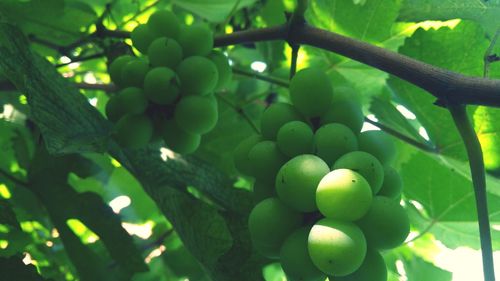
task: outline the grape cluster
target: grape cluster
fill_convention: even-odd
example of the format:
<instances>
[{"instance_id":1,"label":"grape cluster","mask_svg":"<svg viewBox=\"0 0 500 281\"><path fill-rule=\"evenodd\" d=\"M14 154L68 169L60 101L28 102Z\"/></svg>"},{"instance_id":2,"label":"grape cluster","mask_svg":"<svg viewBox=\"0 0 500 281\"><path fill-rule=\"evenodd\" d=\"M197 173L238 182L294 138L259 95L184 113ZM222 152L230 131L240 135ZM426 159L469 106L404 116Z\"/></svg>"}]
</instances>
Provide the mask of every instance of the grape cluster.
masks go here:
<instances>
[{"instance_id":1,"label":"grape cluster","mask_svg":"<svg viewBox=\"0 0 500 281\"><path fill-rule=\"evenodd\" d=\"M396 153L394 145L389 138L379 131L360 132L363 124L363 116L360 105L354 101L348 90L340 88L334 90L326 73L314 68L309 68L296 73L290 84L290 97L292 104L274 103L264 111L261 120L261 134L248 138L234 150L234 164L240 172L255 178L253 193L256 204L249 216L248 226L254 248L266 257L279 260L288 279L306 281L324 280L326 276L335 281L385 281L387 277L386 265L379 251L396 247L404 241L409 232L409 219L404 209L400 206L401 180L398 174L390 165Z\"/></svg>"},{"instance_id":2,"label":"grape cluster","mask_svg":"<svg viewBox=\"0 0 500 281\"><path fill-rule=\"evenodd\" d=\"M109 100L106 106L106 114L109 120L115 123L115 138L121 145L132 148L142 147L154 140L163 139L168 147L177 153L191 153L197 149L202 135L213 129L218 119L218 106L213 93L226 85L231 78L231 69L227 59L222 52L213 50L213 34L206 24L196 24L189 26L182 25L172 12L164 10L153 13L146 24L139 25L131 32L132 45L143 55L139 57L124 55L117 58L109 65L109 73L112 80L121 90Z\"/></svg>"}]
</instances>

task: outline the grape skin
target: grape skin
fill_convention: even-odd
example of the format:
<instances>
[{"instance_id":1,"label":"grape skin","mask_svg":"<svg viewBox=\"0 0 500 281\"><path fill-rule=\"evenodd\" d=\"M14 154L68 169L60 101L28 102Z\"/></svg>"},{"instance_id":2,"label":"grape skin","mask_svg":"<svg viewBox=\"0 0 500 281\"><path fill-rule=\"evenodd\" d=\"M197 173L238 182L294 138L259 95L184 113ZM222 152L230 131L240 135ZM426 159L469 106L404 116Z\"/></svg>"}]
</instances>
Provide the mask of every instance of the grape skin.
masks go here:
<instances>
[{"instance_id":1,"label":"grape skin","mask_svg":"<svg viewBox=\"0 0 500 281\"><path fill-rule=\"evenodd\" d=\"M139 25L132 31L130 36L132 41L133 46L143 54L147 54L147 51L150 45L155 38L156 37L152 34L147 25L143 24Z\"/></svg>"},{"instance_id":2,"label":"grape skin","mask_svg":"<svg viewBox=\"0 0 500 281\"><path fill-rule=\"evenodd\" d=\"M143 93L141 88L129 87L122 90L115 96L110 99L106 105L106 114L109 120L113 122L117 122L120 118L126 114L139 114L144 113L148 105L148 102Z\"/></svg>"},{"instance_id":3,"label":"grape skin","mask_svg":"<svg viewBox=\"0 0 500 281\"><path fill-rule=\"evenodd\" d=\"M274 103L265 110L262 115L260 121L261 133L264 138L271 140L275 140L278 132L281 127L285 124L291 121L303 120L303 118L296 110L292 105L284 103Z\"/></svg>"},{"instance_id":4,"label":"grape skin","mask_svg":"<svg viewBox=\"0 0 500 281\"><path fill-rule=\"evenodd\" d=\"M384 179L384 173L383 168L380 162L372 155L368 153L361 151L354 151L344 155L336 161L333 166L333 170L343 168L353 170L362 175L368 182L372 188L373 194L377 194L381 187Z\"/></svg>"},{"instance_id":5,"label":"grape skin","mask_svg":"<svg viewBox=\"0 0 500 281\"><path fill-rule=\"evenodd\" d=\"M309 154L313 152L314 138L314 134L312 130L309 125L303 122L299 121L291 121L282 126L279 130L277 136L277 145L281 152L287 156L292 157L303 154Z\"/></svg>"},{"instance_id":6,"label":"grape skin","mask_svg":"<svg viewBox=\"0 0 500 281\"><path fill-rule=\"evenodd\" d=\"M215 89L218 90L222 89L228 85L232 77L232 70L227 57L221 52L219 51L213 51L209 54L208 58L214 63L217 68L218 76L218 81L216 86Z\"/></svg>"},{"instance_id":7,"label":"grape skin","mask_svg":"<svg viewBox=\"0 0 500 281\"><path fill-rule=\"evenodd\" d=\"M176 74L170 69L166 67L158 67L154 68L147 73L144 82L144 91L147 98L154 103L164 105L171 104L177 100L180 95L180 91L178 87L178 82Z\"/></svg>"},{"instance_id":8,"label":"grape skin","mask_svg":"<svg viewBox=\"0 0 500 281\"><path fill-rule=\"evenodd\" d=\"M359 219L366 214L370 207L372 200L372 191L367 181L359 174L351 170L345 169L338 169L331 172L321 179L316 192L316 202L320 211L325 217L347 221L353 221Z\"/></svg>"},{"instance_id":9,"label":"grape skin","mask_svg":"<svg viewBox=\"0 0 500 281\"><path fill-rule=\"evenodd\" d=\"M409 233L410 227L409 219L404 209L400 206L398 202L386 197L380 196L375 196L373 199L372 204L366 215L357 222L365 235L368 243L372 247L378 249L388 249L396 247L403 243Z\"/></svg>"},{"instance_id":10,"label":"grape skin","mask_svg":"<svg viewBox=\"0 0 500 281\"><path fill-rule=\"evenodd\" d=\"M116 123L115 128L115 132L114 136L118 143L127 148L136 149L144 147L149 143L152 137L153 133L153 125L151 121L147 116L143 115L135 115L129 114L124 116Z\"/></svg>"},{"instance_id":11,"label":"grape skin","mask_svg":"<svg viewBox=\"0 0 500 281\"><path fill-rule=\"evenodd\" d=\"M155 67L167 67L171 69L175 69L181 61L183 57L182 47L173 39L163 37L155 40L151 43L148 49L148 56L152 66Z\"/></svg>"},{"instance_id":12,"label":"grape skin","mask_svg":"<svg viewBox=\"0 0 500 281\"><path fill-rule=\"evenodd\" d=\"M318 117L325 113L332 105L333 97L333 89L329 77L321 70L314 68L308 68L297 72L290 82L290 98L295 107L306 117Z\"/></svg>"},{"instance_id":13,"label":"grape skin","mask_svg":"<svg viewBox=\"0 0 500 281\"><path fill-rule=\"evenodd\" d=\"M343 100L335 101L334 102L331 108L321 116L320 120L320 124L323 125L331 123L339 123L344 125L348 127L356 134L360 132L364 122L364 117L362 112L361 107L357 102L350 99Z\"/></svg>"},{"instance_id":14,"label":"grape skin","mask_svg":"<svg viewBox=\"0 0 500 281\"><path fill-rule=\"evenodd\" d=\"M184 95L205 95L213 92L217 84L218 78L218 70L214 63L206 57L196 56L192 56L187 58L181 62L177 69L177 74L180 80L182 93Z\"/></svg>"},{"instance_id":15,"label":"grape skin","mask_svg":"<svg viewBox=\"0 0 500 281\"><path fill-rule=\"evenodd\" d=\"M296 230L286 238L280 251L280 259L281 265L289 281L323 281L326 277L312 262L308 252L308 238L310 227L303 227Z\"/></svg>"},{"instance_id":16,"label":"grape skin","mask_svg":"<svg viewBox=\"0 0 500 281\"><path fill-rule=\"evenodd\" d=\"M276 143L272 141L265 140L258 143L253 146L250 150L248 154L248 158L250 163L252 167L252 174L250 174L259 180L267 182L273 182L276 177L276 175L281 167L286 161L287 159L277 148Z\"/></svg>"},{"instance_id":17,"label":"grape skin","mask_svg":"<svg viewBox=\"0 0 500 281\"><path fill-rule=\"evenodd\" d=\"M389 166L385 166L387 167L384 167L384 180L381 188L379 192L378 191L378 195L385 196L392 199L398 199L401 194L402 186L402 181L400 176L397 171L393 168Z\"/></svg>"},{"instance_id":18,"label":"grape skin","mask_svg":"<svg viewBox=\"0 0 500 281\"><path fill-rule=\"evenodd\" d=\"M302 218L301 214L286 206L286 205L276 198L267 198L256 205L252 210L249 216L248 225L251 240L253 245L256 250L265 256L271 258L278 258L279 256L280 249L287 236L300 226L302 222Z\"/></svg>"},{"instance_id":19,"label":"grape skin","mask_svg":"<svg viewBox=\"0 0 500 281\"><path fill-rule=\"evenodd\" d=\"M168 148L172 150L177 153L184 154L189 154L194 152L199 147L201 139L201 135L193 134L189 133L181 129L174 120L168 120L162 123L162 136Z\"/></svg>"},{"instance_id":20,"label":"grape skin","mask_svg":"<svg viewBox=\"0 0 500 281\"><path fill-rule=\"evenodd\" d=\"M122 86L127 87L136 87L140 88L143 87L145 77L149 70L149 66L147 62L143 60L139 59L135 59L131 61L124 65L121 76L121 80Z\"/></svg>"},{"instance_id":21,"label":"grape skin","mask_svg":"<svg viewBox=\"0 0 500 281\"><path fill-rule=\"evenodd\" d=\"M258 143L264 139L259 135L253 135L242 141L235 149L233 153L233 161L235 166L238 171L244 174L249 175L253 174L253 167L248 157L249 151Z\"/></svg>"},{"instance_id":22,"label":"grape skin","mask_svg":"<svg viewBox=\"0 0 500 281\"><path fill-rule=\"evenodd\" d=\"M121 86L123 85L121 77L123 68L127 63L135 59L133 58L135 57L128 55L123 55L113 60L111 64L109 65L109 69L108 71L111 79L116 85Z\"/></svg>"},{"instance_id":23,"label":"grape skin","mask_svg":"<svg viewBox=\"0 0 500 281\"><path fill-rule=\"evenodd\" d=\"M184 57L197 56L206 56L210 53L213 48L213 36L212 32L209 27L205 24L195 24L190 26L183 26L181 29L180 34L178 39L178 43L182 46L184 53Z\"/></svg>"},{"instance_id":24,"label":"grape skin","mask_svg":"<svg viewBox=\"0 0 500 281\"><path fill-rule=\"evenodd\" d=\"M348 275L340 277L335 277L329 280L334 281L387 281L387 268L384 260L380 253L374 249L368 248L365 259L359 269L352 273Z\"/></svg>"},{"instance_id":25,"label":"grape skin","mask_svg":"<svg viewBox=\"0 0 500 281\"><path fill-rule=\"evenodd\" d=\"M338 123L325 124L317 130L314 136L314 141L316 154L324 160L330 166L336 162L342 155L357 150L358 146L356 135L346 126Z\"/></svg>"},{"instance_id":26,"label":"grape skin","mask_svg":"<svg viewBox=\"0 0 500 281\"><path fill-rule=\"evenodd\" d=\"M283 202L295 209L302 212L311 212L317 210L316 201L316 190L321 179L330 171L328 165L320 158L314 155L308 154L304 154L295 157L283 165L276 176L276 190L279 197Z\"/></svg>"},{"instance_id":27,"label":"grape skin","mask_svg":"<svg viewBox=\"0 0 500 281\"><path fill-rule=\"evenodd\" d=\"M369 153L376 157L383 165L387 165L391 163L395 159L396 153L396 149L394 143L390 137L386 133L382 131L373 130L362 132L359 136L359 149Z\"/></svg>"},{"instance_id":28,"label":"grape skin","mask_svg":"<svg viewBox=\"0 0 500 281\"><path fill-rule=\"evenodd\" d=\"M181 28L180 22L179 21L175 14L169 11L165 10L161 10L154 13L150 16L148 20L147 25L151 33L156 37L166 37L174 39L178 38Z\"/></svg>"},{"instance_id":29,"label":"grape skin","mask_svg":"<svg viewBox=\"0 0 500 281\"><path fill-rule=\"evenodd\" d=\"M181 99L176 106L174 115L177 123L183 130L192 134L204 134L212 130L216 125L218 118L218 109L217 102L213 96L199 96L188 96Z\"/></svg>"},{"instance_id":30,"label":"grape skin","mask_svg":"<svg viewBox=\"0 0 500 281\"><path fill-rule=\"evenodd\" d=\"M321 271L329 275L338 276L344 276L352 273L360 267L366 254L366 241L362 231L354 223L341 221L328 218L324 218L317 222L312 228L308 237L308 251L313 262Z\"/></svg>"}]
</instances>

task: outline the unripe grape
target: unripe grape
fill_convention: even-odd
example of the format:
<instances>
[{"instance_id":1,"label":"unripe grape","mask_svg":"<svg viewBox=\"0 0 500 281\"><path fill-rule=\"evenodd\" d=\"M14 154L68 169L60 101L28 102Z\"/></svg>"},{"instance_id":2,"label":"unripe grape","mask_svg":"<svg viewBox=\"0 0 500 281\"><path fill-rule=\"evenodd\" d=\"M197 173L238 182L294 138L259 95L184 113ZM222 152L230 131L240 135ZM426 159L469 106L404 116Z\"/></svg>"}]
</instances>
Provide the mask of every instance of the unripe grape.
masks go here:
<instances>
[{"instance_id":1,"label":"unripe grape","mask_svg":"<svg viewBox=\"0 0 500 281\"><path fill-rule=\"evenodd\" d=\"M344 222L337 220L328 218L324 218L317 222L312 228L309 234L308 241L308 251L313 262L321 271L327 274L335 276L343 276L352 273L360 267L366 255L366 240L361 230L354 224L350 222Z\"/></svg>"},{"instance_id":2,"label":"unripe grape","mask_svg":"<svg viewBox=\"0 0 500 281\"><path fill-rule=\"evenodd\" d=\"M217 68L213 62L205 57L197 56L192 56L187 58L180 63L177 69L177 73L181 83L182 95L205 95L212 92L217 84L218 76Z\"/></svg>"},{"instance_id":3,"label":"unripe grape","mask_svg":"<svg viewBox=\"0 0 500 281\"><path fill-rule=\"evenodd\" d=\"M387 268L384 260L380 253L374 249L368 248L365 259L359 269L352 273L348 275L340 277L335 277L330 281L387 281Z\"/></svg>"},{"instance_id":4,"label":"unripe grape","mask_svg":"<svg viewBox=\"0 0 500 281\"><path fill-rule=\"evenodd\" d=\"M279 197L284 203L301 212L311 212L317 210L316 201L316 190L321 179L330 172L328 165L321 159L315 155L307 154L303 154L295 157L284 164L279 171L276 177L276 190Z\"/></svg>"},{"instance_id":5,"label":"unripe grape","mask_svg":"<svg viewBox=\"0 0 500 281\"><path fill-rule=\"evenodd\" d=\"M168 148L172 150L177 153L184 154L189 154L194 152L199 147L201 139L201 135L193 134L189 133L181 129L174 120L166 120L162 125L162 136Z\"/></svg>"},{"instance_id":6,"label":"unripe grape","mask_svg":"<svg viewBox=\"0 0 500 281\"><path fill-rule=\"evenodd\" d=\"M308 252L308 239L310 228L308 227L304 227L296 230L290 235L286 239L280 251L280 259L281 265L289 281L324 281L326 277L312 262Z\"/></svg>"},{"instance_id":7,"label":"unripe grape","mask_svg":"<svg viewBox=\"0 0 500 281\"><path fill-rule=\"evenodd\" d=\"M181 26L179 21L177 17L172 12L165 10L157 11L150 16L148 20L147 25L152 34L156 37L166 37L176 39L179 35Z\"/></svg>"},{"instance_id":8,"label":"unripe grape","mask_svg":"<svg viewBox=\"0 0 500 281\"><path fill-rule=\"evenodd\" d=\"M281 167L286 161L287 159L278 149L275 142L271 141L261 141L252 147L248 154L249 162L252 167L252 175L258 179L267 182L273 182L276 177L276 175Z\"/></svg>"},{"instance_id":9,"label":"unripe grape","mask_svg":"<svg viewBox=\"0 0 500 281\"><path fill-rule=\"evenodd\" d=\"M184 53L184 57L195 56L206 56L210 53L213 48L213 44L214 44L212 31L210 29L207 24L194 24L196 25L187 26L182 28L178 40L179 44L182 46Z\"/></svg>"},{"instance_id":10,"label":"unripe grape","mask_svg":"<svg viewBox=\"0 0 500 281\"><path fill-rule=\"evenodd\" d=\"M300 115L292 105L284 103L274 103L265 110L262 115L261 120L261 133L266 139L275 140L278 132L281 127L282 126L290 121L303 120L302 116Z\"/></svg>"},{"instance_id":11,"label":"unripe grape","mask_svg":"<svg viewBox=\"0 0 500 281\"><path fill-rule=\"evenodd\" d=\"M372 190L373 194L377 194L379 191L382 185L384 177L384 173L383 168L380 162L372 155L368 153L361 151L354 151L344 155L337 160L333 166L333 170L338 169L349 169L354 171L362 175L368 182Z\"/></svg>"},{"instance_id":12,"label":"unripe grape","mask_svg":"<svg viewBox=\"0 0 500 281\"><path fill-rule=\"evenodd\" d=\"M148 55L150 63L154 67L158 67L162 66L172 69L176 68L181 61L183 57L182 49L180 45L174 39L170 39L165 37L161 37L153 41L150 45L148 49Z\"/></svg>"},{"instance_id":13,"label":"unripe grape","mask_svg":"<svg viewBox=\"0 0 500 281\"><path fill-rule=\"evenodd\" d=\"M220 51L213 50L208 56L209 59L214 63L217 68L218 74L218 80L217 84L215 88L217 90L221 89L227 86L227 85L230 81L232 77L232 70L227 57Z\"/></svg>"},{"instance_id":14,"label":"unripe grape","mask_svg":"<svg viewBox=\"0 0 500 281\"><path fill-rule=\"evenodd\" d=\"M247 175L251 175L253 172L253 167L248 157L249 152L253 147L253 146L262 141L262 137L259 135L254 135L247 138L240 143L235 149L233 153L233 159L236 169L241 173ZM273 182L275 181L270 181Z\"/></svg>"},{"instance_id":15,"label":"unripe grape","mask_svg":"<svg viewBox=\"0 0 500 281\"><path fill-rule=\"evenodd\" d=\"M218 119L218 109L217 102L213 96L188 96L181 99L177 105L175 111L175 120L180 127L187 132L194 134L205 134L214 128Z\"/></svg>"},{"instance_id":16,"label":"unripe grape","mask_svg":"<svg viewBox=\"0 0 500 281\"><path fill-rule=\"evenodd\" d=\"M409 219L407 214L403 208L398 202L389 198L381 196L375 196L372 201L372 205L366 215L357 222L365 235L368 243L368 245L377 249L387 249L396 247L404 242L409 233L410 227Z\"/></svg>"},{"instance_id":17,"label":"unripe grape","mask_svg":"<svg viewBox=\"0 0 500 281\"><path fill-rule=\"evenodd\" d=\"M122 86L127 87L135 87L142 88L143 86L145 77L149 70L149 66L147 62L140 59L134 59L126 64L123 68L121 78Z\"/></svg>"},{"instance_id":18,"label":"unripe grape","mask_svg":"<svg viewBox=\"0 0 500 281\"><path fill-rule=\"evenodd\" d=\"M248 226L252 243L254 248L263 255L270 258L278 258L279 256L280 249L287 236L300 226L302 222L302 218L301 214L291 209L279 200L276 198L268 198L257 204L252 210L249 216Z\"/></svg>"},{"instance_id":19,"label":"unripe grape","mask_svg":"<svg viewBox=\"0 0 500 281\"><path fill-rule=\"evenodd\" d=\"M312 130L309 125L303 122L299 121L291 121L282 126L279 130L277 136L277 145L281 152L289 157L293 157L302 154L309 154L313 152L313 146L314 142L313 140L314 134Z\"/></svg>"},{"instance_id":20,"label":"unripe grape","mask_svg":"<svg viewBox=\"0 0 500 281\"><path fill-rule=\"evenodd\" d=\"M148 49L151 43L155 38L156 37L152 34L147 25L143 24L140 24L132 31L130 35L132 42L133 46L143 54L147 54Z\"/></svg>"},{"instance_id":21,"label":"unripe grape","mask_svg":"<svg viewBox=\"0 0 500 281\"><path fill-rule=\"evenodd\" d=\"M144 80L144 91L147 98L154 103L164 105L173 103L177 100L180 95L179 84L178 79L175 73L170 69L166 67L158 67L149 71L146 76Z\"/></svg>"},{"instance_id":22,"label":"unripe grape","mask_svg":"<svg viewBox=\"0 0 500 281\"><path fill-rule=\"evenodd\" d=\"M144 113L148 105L148 102L140 88L133 87L129 87L122 90L116 95L111 98L106 105L106 114L109 120L113 122L117 122L120 118L127 114L139 114Z\"/></svg>"},{"instance_id":23,"label":"unripe grape","mask_svg":"<svg viewBox=\"0 0 500 281\"><path fill-rule=\"evenodd\" d=\"M320 119L320 124L323 125L330 123L339 123L344 125L348 127L356 134L360 132L364 122L364 117L361 108L360 104L353 100L349 99L342 99L344 100L334 101L330 109L323 114Z\"/></svg>"},{"instance_id":24,"label":"unripe grape","mask_svg":"<svg viewBox=\"0 0 500 281\"><path fill-rule=\"evenodd\" d=\"M276 190L274 184L274 182L270 183L258 180L254 182L252 196L255 203L257 203L267 198L274 197L276 197Z\"/></svg>"},{"instance_id":25,"label":"unripe grape","mask_svg":"<svg viewBox=\"0 0 500 281\"><path fill-rule=\"evenodd\" d=\"M125 65L129 62L134 60L135 58L129 55L124 55L117 58L109 65L109 69L108 71L111 79L116 85L121 86L122 86L122 72Z\"/></svg>"},{"instance_id":26,"label":"unripe grape","mask_svg":"<svg viewBox=\"0 0 500 281\"><path fill-rule=\"evenodd\" d=\"M384 180L381 188L377 195L384 196L392 199L396 199L400 196L402 188L402 181L400 176L398 172L393 168L389 166L385 166L387 167L384 167Z\"/></svg>"},{"instance_id":27,"label":"unripe grape","mask_svg":"<svg viewBox=\"0 0 500 281\"><path fill-rule=\"evenodd\" d=\"M135 115L129 114L124 116L116 123L115 130L115 138L119 144L125 147L129 148L136 149L144 147L148 144L152 137L153 133L153 125L151 121L147 116L143 115Z\"/></svg>"},{"instance_id":28,"label":"unripe grape","mask_svg":"<svg viewBox=\"0 0 500 281\"><path fill-rule=\"evenodd\" d=\"M372 191L367 181L359 174L351 170L345 169L338 169L331 172L322 178L316 191L316 202L319 210L325 217L348 221L353 221L359 219L364 216L370 207L372 199Z\"/></svg>"},{"instance_id":29,"label":"unripe grape","mask_svg":"<svg viewBox=\"0 0 500 281\"><path fill-rule=\"evenodd\" d=\"M333 89L329 78L325 73L325 72L315 68L309 68L297 72L290 82L290 97L292 102L298 110L304 115L308 117L317 117L322 115L331 107L333 99Z\"/></svg>"},{"instance_id":30,"label":"unripe grape","mask_svg":"<svg viewBox=\"0 0 500 281\"><path fill-rule=\"evenodd\" d=\"M357 139L354 133L347 126L337 123L325 124L317 130L314 136L314 142L316 154L324 160L330 166L343 155L358 149Z\"/></svg>"},{"instance_id":31,"label":"unripe grape","mask_svg":"<svg viewBox=\"0 0 500 281\"><path fill-rule=\"evenodd\" d=\"M396 149L393 141L385 132L376 130L366 131L359 135L359 149L362 151L368 152L377 158L383 165L389 164L393 161L396 155Z\"/></svg>"}]
</instances>

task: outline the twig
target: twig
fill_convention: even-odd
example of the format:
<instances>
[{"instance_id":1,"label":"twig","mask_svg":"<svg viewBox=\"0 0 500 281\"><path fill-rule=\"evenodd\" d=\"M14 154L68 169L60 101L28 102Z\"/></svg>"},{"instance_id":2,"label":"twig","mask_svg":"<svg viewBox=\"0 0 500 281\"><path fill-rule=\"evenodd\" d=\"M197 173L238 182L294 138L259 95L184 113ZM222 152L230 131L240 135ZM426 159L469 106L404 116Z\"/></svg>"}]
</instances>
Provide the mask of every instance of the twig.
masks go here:
<instances>
[{"instance_id":1,"label":"twig","mask_svg":"<svg viewBox=\"0 0 500 281\"><path fill-rule=\"evenodd\" d=\"M483 269L485 281L495 281L492 247L486 190L485 170L483 156L479 140L467 115L466 109L465 105L450 104L448 107L456 127L460 134L467 150L476 204L479 228L482 258L483 262Z\"/></svg>"},{"instance_id":2,"label":"twig","mask_svg":"<svg viewBox=\"0 0 500 281\"><path fill-rule=\"evenodd\" d=\"M287 88L289 87L289 82L286 80L270 76L260 74L260 73L237 68L233 68L233 73L245 76L254 78L271 83L277 85Z\"/></svg>"},{"instance_id":3,"label":"twig","mask_svg":"<svg viewBox=\"0 0 500 281\"><path fill-rule=\"evenodd\" d=\"M300 45L298 44L292 44L291 47L291 56L290 75L290 79L292 79L295 74L297 69L297 65L298 53L300 49Z\"/></svg>"},{"instance_id":4,"label":"twig","mask_svg":"<svg viewBox=\"0 0 500 281\"><path fill-rule=\"evenodd\" d=\"M100 58L101 58L106 55L102 52L91 55L78 57L74 59L69 62L58 64L54 66L58 68L61 67L66 66L73 63L77 62L81 62L95 59Z\"/></svg>"},{"instance_id":5,"label":"twig","mask_svg":"<svg viewBox=\"0 0 500 281\"><path fill-rule=\"evenodd\" d=\"M216 93L216 97L226 104L234 110L245 119L252 129L258 134L260 134L260 132L256 125L253 122L249 116L245 113L243 109L235 105L220 93Z\"/></svg>"},{"instance_id":6,"label":"twig","mask_svg":"<svg viewBox=\"0 0 500 281\"><path fill-rule=\"evenodd\" d=\"M385 125L365 117L364 121L373 125L379 128L385 132L411 145L415 147L424 151L436 154L440 152L439 151L438 149L427 144L420 142L401 133Z\"/></svg>"},{"instance_id":7,"label":"twig","mask_svg":"<svg viewBox=\"0 0 500 281\"><path fill-rule=\"evenodd\" d=\"M122 27L136 18L140 15L152 8L159 4L160 2L160 0L158 0L143 8L136 13L130 18L123 22L117 25L118 28L120 28Z\"/></svg>"}]
</instances>

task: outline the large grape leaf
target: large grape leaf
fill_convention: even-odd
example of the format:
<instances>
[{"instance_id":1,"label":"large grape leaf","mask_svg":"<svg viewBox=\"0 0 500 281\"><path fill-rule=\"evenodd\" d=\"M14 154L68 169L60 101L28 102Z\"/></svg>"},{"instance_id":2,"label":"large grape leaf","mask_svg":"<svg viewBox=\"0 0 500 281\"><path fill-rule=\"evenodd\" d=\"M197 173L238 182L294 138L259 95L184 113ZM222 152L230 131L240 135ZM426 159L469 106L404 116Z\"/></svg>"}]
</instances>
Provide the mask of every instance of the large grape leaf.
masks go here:
<instances>
[{"instance_id":1,"label":"large grape leaf","mask_svg":"<svg viewBox=\"0 0 500 281\"><path fill-rule=\"evenodd\" d=\"M477 0L462 0L458 1L454 0L406 0L401 8L400 14L398 19L404 21L446 20L459 18L473 20L481 24L489 33L493 33L500 25L500 19L498 16L500 13L500 0L494 0L487 1Z\"/></svg>"},{"instance_id":2,"label":"large grape leaf","mask_svg":"<svg viewBox=\"0 0 500 281\"><path fill-rule=\"evenodd\" d=\"M471 181L453 168L448 167L435 158L422 152L417 152L410 161L402 165L402 175L404 186L404 194L407 199L418 201L423 207L426 213L412 216L412 224L422 231L430 227L429 231L450 248L455 248L459 246L467 246L477 249L479 248L479 234L473 188ZM489 186L488 198L490 219L492 224L500 222L500 196L491 192L491 189L498 189L500 186ZM492 241L494 249L500 249L500 231L492 230Z\"/></svg>"},{"instance_id":3,"label":"large grape leaf","mask_svg":"<svg viewBox=\"0 0 500 281\"><path fill-rule=\"evenodd\" d=\"M21 91L26 93L30 107L30 116L38 125L45 137L49 151L61 153L92 151L104 151L106 139L109 133L109 125L104 119L87 101L85 97L79 93L77 89L63 78L50 63L34 54L27 47L29 43L19 30L5 23L0 23L0 64L9 80Z\"/></svg>"},{"instance_id":4,"label":"large grape leaf","mask_svg":"<svg viewBox=\"0 0 500 281\"><path fill-rule=\"evenodd\" d=\"M484 155L485 165L486 169L490 170L497 174L500 172L500 125L498 121L500 118L500 110L495 108L483 107L478 107L474 113L473 117L475 129L478 135L479 140L481 144Z\"/></svg>"},{"instance_id":5,"label":"large grape leaf","mask_svg":"<svg viewBox=\"0 0 500 281\"><path fill-rule=\"evenodd\" d=\"M260 260L253 257L246 227L246 218L251 202L249 193L232 187L231 181L219 171L205 162L193 157L176 157L163 160L158 146L142 150L131 151L123 150L113 141L108 141L110 153L135 175L149 195L172 224L187 248L212 276L215 280L261 280ZM104 143L104 136L108 135L108 122L66 81L53 70L48 63L42 61L27 48L27 43L17 28L7 24L0 24L0 66L7 66L9 77L20 89L25 89L29 96L28 102L36 124L43 128L42 135L53 145L47 145L52 153L81 151L81 147L91 150L96 148L92 141L98 138L100 144ZM209 203L196 199L187 190L187 186L192 186L211 199ZM228 260L238 264L230 268L223 266ZM79 143L79 149L74 148L70 140ZM76 129L79 134L79 139L72 138ZM85 138L89 134L94 134L94 138Z\"/></svg>"},{"instance_id":6,"label":"large grape leaf","mask_svg":"<svg viewBox=\"0 0 500 281\"><path fill-rule=\"evenodd\" d=\"M176 5L212 22L217 23L223 22L230 16L232 12L237 11L242 8L255 4L256 0L240 0L236 1L232 0L213 0L208 2L204 0L172 0L173 4Z\"/></svg>"},{"instance_id":7,"label":"large grape leaf","mask_svg":"<svg viewBox=\"0 0 500 281\"><path fill-rule=\"evenodd\" d=\"M326 0L312 0L306 15L307 20L316 27L336 32L347 36L379 45L392 50L396 50L402 44L404 39L410 33L402 26L396 26L395 21L398 15L400 2L392 0L368 0L364 5L356 4L351 0L330 1ZM328 52L311 48L305 49L313 55L314 64L322 67L333 77L340 75L350 82L363 97L363 103L368 104L371 96L378 95L385 85L385 80L389 77L386 73L353 60Z\"/></svg>"}]
</instances>

